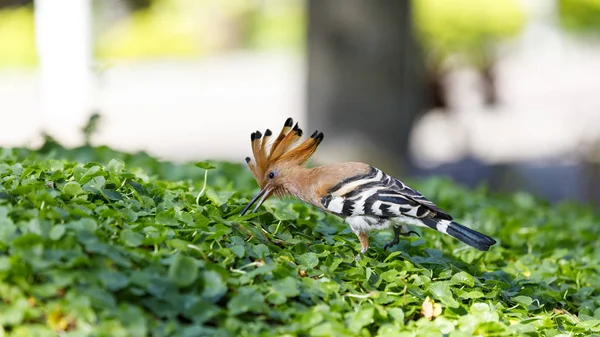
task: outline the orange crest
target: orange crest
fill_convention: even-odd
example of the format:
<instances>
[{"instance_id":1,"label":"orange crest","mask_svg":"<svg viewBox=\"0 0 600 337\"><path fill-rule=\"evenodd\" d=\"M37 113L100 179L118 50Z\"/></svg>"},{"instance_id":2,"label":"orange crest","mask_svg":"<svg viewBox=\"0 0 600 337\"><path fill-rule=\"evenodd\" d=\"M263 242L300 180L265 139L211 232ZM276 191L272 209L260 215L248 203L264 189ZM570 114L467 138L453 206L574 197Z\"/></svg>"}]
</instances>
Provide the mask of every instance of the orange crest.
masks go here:
<instances>
[{"instance_id":1,"label":"orange crest","mask_svg":"<svg viewBox=\"0 0 600 337\"><path fill-rule=\"evenodd\" d=\"M311 157L323 139L324 136L322 132L316 131L308 139L296 146L294 146L300 139L303 133L297 123L293 126L293 118L288 118L278 136L271 144L270 140L272 133L269 129L266 130L264 136L258 131L251 134L251 139L254 162L250 157L246 157L246 161L261 189L266 185L269 171L277 164L302 165Z\"/></svg>"}]
</instances>

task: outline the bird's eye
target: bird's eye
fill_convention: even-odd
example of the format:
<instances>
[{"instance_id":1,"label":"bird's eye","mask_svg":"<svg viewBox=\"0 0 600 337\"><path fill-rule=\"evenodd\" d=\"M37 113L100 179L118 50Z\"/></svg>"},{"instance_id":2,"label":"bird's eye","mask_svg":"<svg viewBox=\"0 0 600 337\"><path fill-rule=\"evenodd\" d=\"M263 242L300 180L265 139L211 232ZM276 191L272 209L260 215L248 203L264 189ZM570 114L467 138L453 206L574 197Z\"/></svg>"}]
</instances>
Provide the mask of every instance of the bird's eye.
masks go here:
<instances>
[{"instance_id":1,"label":"bird's eye","mask_svg":"<svg viewBox=\"0 0 600 337\"><path fill-rule=\"evenodd\" d=\"M275 173L276 172L272 171L268 174L268 178L270 179L273 179L275 177Z\"/></svg>"}]
</instances>

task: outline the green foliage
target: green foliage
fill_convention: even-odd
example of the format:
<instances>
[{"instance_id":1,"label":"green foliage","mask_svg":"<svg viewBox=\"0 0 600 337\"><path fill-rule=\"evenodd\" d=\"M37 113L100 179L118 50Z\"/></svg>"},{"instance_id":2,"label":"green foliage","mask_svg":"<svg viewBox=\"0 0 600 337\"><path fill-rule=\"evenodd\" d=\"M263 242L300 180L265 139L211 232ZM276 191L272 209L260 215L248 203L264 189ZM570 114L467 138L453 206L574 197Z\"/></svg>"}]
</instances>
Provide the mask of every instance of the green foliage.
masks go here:
<instances>
[{"instance_id":1,"label":"green foliage","mask_svg":"<svg viewBox=\"0 0 600 337\"><path fill-rule=\"evenodd\" d=\"M34 35L34 20L32 8L23 7L16 9L8 9L0 10L0 67L8 67L15 66L26 67L36 64L37 60Z\"/></svg>"},{"instance_id":2,"label":"green foliage","mask_svg":"<svg viewBox=\"0 0 600 337\"><path fill-rule=\"evenodd\" d=\"M437 67L450 56L461 55L469 64L482 67L498 42L516 36L522 29L525 22L524 14L519 1L513 0L480 1L460 0L420 0L412 2L414 7L413 12L416 31L424 46L431 65Z\"/></svg>"},{"instance_id":3,"label":"green foliage","mask_svg":"<svg viewBox=\"0 0 600 337\"><path fill-rule=\"evenodd\" d=\"M300 50L305 44L305 34L306 26L305 9L302 1L289 0L283 1L273 2L261 8L255 7L249 12L248 19L248 24L247 45L252 48L259 49L281 49Z\"/></svg>"},{"instance_id":4,"label":"green foliage","mask_svg":"<svg viewBox=\"0 0 600 337\"><path fill-rule=\"evenodd\" d=\"M100 34L96 47L96 55L102 59L135 59L151 57L178 56L192 56L202 52L202 37L195 33L193 28L198 28L193 21L194 11L189 11L187 16L179 7L177 1L167 0L154 1L152 6L148 9L137 11L132 13Z\"/></svg>"},{"instance_id":5,"label":"green foliage","mask_svg":"<svg viewBox=\"0 0 600 337\"><path fill-rule=\"evenodd\" d=\"M560 24L569 31L577 33L589 33L593 32L598 33L600 30L600 1L594 0L558 0Z\"/></svg>"},{"instance_id":6,"label":"green foliage","mask_svg":"<svg viewBox=\"0 0 600 337\"><path fill-rule=\"evenodd\" d=\"M240 0L230 0L226 1L214 0L183 1L179 0L155 0L148 9L136 11L119 22L113 25L101 33L96 48L96 54L102 59L133 59L171 56L188 57L212 53L224 50L242 48L265 49L300 49L304 44L304 20L303 2L296 0L282 0L264 3Z\"/></svg>"},{"instance_id":7,"label":"green foliage","mask_svg":"<svg viewBox=\"0 0 600 337\"><path fill-rule=\"evenodd\" d=\"M225 2L218 0L199 0L195 1L175 0L155 0L149 8L134 12L108 27L100 27L95 40L94 53L101 60L152 58L171 57L194 57L233 48L270 49L283 49L300 50L304 45L304 11L303 2L298 0L283 0L265 3L231 0ZM0 68L17 66L28 67L36 65L38 61L35 47L34 16L31 6L0 10Z\"/></svg>"},{"instance_id":8,"label":"green foliage","mask_svg":"<svg viewBox=\"0 0 600 337\"><path fill-rule=\"evenodd\" d=\"M54 336L58 330L69 336L206 336L473 336L584 336L600 331L599 216L592 208L575 204L551 205L524 193L507 196L493 196L484 188L469 191L441 178L417 182L416 187L469 226L493 236L500 242L488 252L480 252L432 230L421 230L421 237L406 238L388 252L381 249L391 236L387 233L373 234L371 251L360 261L353 260L361 246L352 232L339 219L295 200L269 200L258 214L238 215L258 187L244 166L226 163L197 163L177 164L161 162L144 154L123 154L107 148L83 147L67 150L50 141L39 151L0 148L0 334L7 336Z\"/></svg>"}]
</instances>

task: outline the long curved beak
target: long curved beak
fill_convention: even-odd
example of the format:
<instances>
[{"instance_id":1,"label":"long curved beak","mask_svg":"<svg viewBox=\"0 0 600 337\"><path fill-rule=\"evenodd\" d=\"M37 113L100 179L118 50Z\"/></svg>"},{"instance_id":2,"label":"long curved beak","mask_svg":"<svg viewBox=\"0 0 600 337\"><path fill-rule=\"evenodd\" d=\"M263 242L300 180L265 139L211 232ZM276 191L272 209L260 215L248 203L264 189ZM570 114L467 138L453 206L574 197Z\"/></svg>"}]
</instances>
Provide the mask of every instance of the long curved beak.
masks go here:
<instances>
[{"instance_id":1,"label":"long curved beak","mask_svg":"<svg viewBox=\"0 0 600 337\"><path fill-rule=\"evenodd\" d=\"M244 215L252 205L258 201L255 208L252 211L252 213L256 212L258 209L263 203L271 194L271 190L269 185L267 184L264 188L255 195L249 203L242 211L240 215Z\"/></svg>"}]
</instances>

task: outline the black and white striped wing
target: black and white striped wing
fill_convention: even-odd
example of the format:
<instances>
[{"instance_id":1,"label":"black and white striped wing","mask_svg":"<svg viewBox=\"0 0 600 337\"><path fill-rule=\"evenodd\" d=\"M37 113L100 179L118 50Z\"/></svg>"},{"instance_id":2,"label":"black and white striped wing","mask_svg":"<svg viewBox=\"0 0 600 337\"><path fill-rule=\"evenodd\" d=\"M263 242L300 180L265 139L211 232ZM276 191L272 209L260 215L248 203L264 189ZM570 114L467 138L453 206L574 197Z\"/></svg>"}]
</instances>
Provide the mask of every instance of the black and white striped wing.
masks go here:
<instances>
[{"instance_id":1,"label":"black and white striped wing","mask_svg":"<svg viewBox=\"0 0 600 337\"><path fill-rule=\"evenodd\" d=\"M369 173L349 178L330 189L328 195L322 199L323 205L330 211L343 217L356 216L373 216L383 218L406 217L420 219L430 218L452 220L452 217L423 196L422 194L376 168L372 167Z\"/></svg>"},{"instance_id":2,"label":"black and white striped wing","mask_svg":"<svg viewBox=\"0 0 600 337\"><path fill-rule=\"evenodd\" d=\"M395 219L408 224L427 227L431 228L456 238L480 250L487 251L496 241L490 237L473 230L453 221L452 217L434 204L417 191L407 186L398 180L372 167L369 173L349 178L331 188L326 196L320 201L327 210L345 218L355 232L361 232L365 230L365 225L372 228L366 228L367 231L375 228L376 223L382 224L388 219Z\"/></svg>"}]
</instances>

